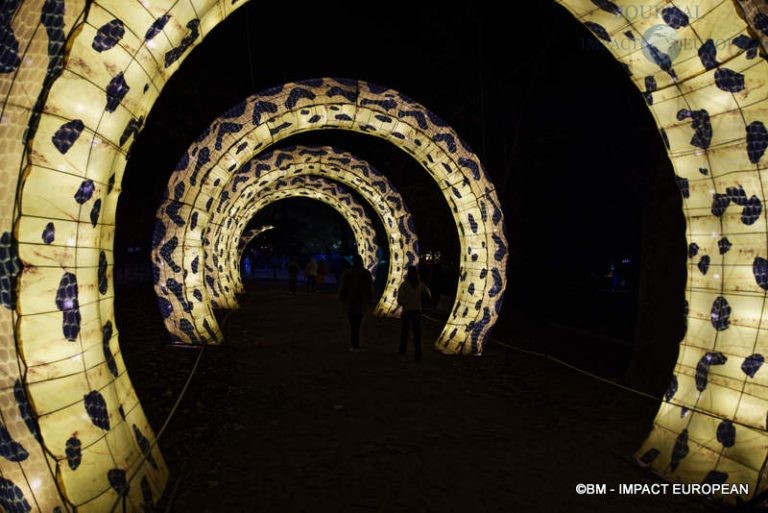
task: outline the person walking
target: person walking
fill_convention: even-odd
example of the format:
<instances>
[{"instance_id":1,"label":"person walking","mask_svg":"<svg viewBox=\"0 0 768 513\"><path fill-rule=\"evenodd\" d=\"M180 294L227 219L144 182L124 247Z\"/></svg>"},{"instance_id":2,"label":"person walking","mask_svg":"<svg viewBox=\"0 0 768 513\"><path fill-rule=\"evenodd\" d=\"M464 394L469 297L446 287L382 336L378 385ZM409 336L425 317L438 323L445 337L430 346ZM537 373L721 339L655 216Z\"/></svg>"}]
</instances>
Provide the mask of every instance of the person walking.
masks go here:
<instances>
[{"instance_id":1,"label":"person walking","mask_svg":"<svg viewBox=\"0 0 768 513\"><path fill-rule=\"evenodd\" d=\"M414 345L414 358L416 362L420 362L422 357L421 338L421 320L422 298L425 294L431 300L431 293L426 285L421 281L418 270L415 266L409 266L407 272L406 279L401 285L398 290L397 299L398 304L402 307L401 318L401 332L399 350L398 352L402 355L406 354L406 350L409 332L409 327L412 328Z\"/></svg>"},{"instance_id":2,"label":"person walking","mask_svg":"<svg viewBox=\"0 0 768 513\"><path fill-rule=\"evenodd\" d=\"M315 292L316 288L316 280L318 268L318 264L314 258L311 258L307 265L305 269L305 275L307 282L307 292Z\"/></svg>"},{"instance_id":3,"label":"person walking","mask_svg":"<svg viewBox=\"0 0 768 513\"><path fill-rule=\"evenodd\" d=\"M360 349L360 331L363 317L370 309L373 303L373 280L371 274L363 265L363 258L356 254L353 258L353 266L343 273L339 290L339 298L348 317L350 328L350 351L357 353Z\"/></svg>"},{"instance_id":4,"label":"person walking","mask_svg":"<svg viewBox=\"0 0 768 513\"><path fill-rule=\"evenodd\" d=\"M292 258L288 264L286 268L288 274L289 290L291 293L295 293L297 288L297 282L298 276L300 269L299 265L295 258Z\"/></svg>"}]
</instances>

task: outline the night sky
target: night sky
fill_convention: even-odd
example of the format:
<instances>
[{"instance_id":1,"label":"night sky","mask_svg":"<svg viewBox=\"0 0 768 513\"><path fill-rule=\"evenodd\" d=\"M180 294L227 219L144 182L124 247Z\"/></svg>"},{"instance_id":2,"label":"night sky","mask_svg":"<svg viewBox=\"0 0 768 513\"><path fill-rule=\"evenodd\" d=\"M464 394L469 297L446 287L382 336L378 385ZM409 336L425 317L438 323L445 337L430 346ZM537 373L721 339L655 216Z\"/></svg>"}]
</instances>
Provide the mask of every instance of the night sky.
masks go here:
<instances>
[{"instance_id":1,"label":"night sky","mask_svg":"<svg viewBox=\"0 0 768 513\"><path fill-rule=\"evenodd\" d=\"M286 2L249 2L218 26L190 55L162 92L131 152L118 211L118 265L126 247L139 246L148 252L153 217L174 164L196 135L224 110L262 89L285 82L323 76L349 77L386 85L414 98L446 120L478 153L495 182L504 209L510 243L508 296L513 304L544 308L551 290L608 268L608 263L626 258L636 263L641 254L641 235L651 169L672 180L673 175L656 128L641 96L620 67L603 48L596 49L592 37L564 8L548 2L515 3L516 17L506 15L507 7L455 1L426 6L414 2L362 3L329 1L299 7ZM447 255L457 254L457 239L448 210L427 173L398 148L372 137L342 132L314 132L290 138L281 144L334 144L369 161L391 179L413 211L423 249L436 249Z\"/></svg>"}]
</instances>

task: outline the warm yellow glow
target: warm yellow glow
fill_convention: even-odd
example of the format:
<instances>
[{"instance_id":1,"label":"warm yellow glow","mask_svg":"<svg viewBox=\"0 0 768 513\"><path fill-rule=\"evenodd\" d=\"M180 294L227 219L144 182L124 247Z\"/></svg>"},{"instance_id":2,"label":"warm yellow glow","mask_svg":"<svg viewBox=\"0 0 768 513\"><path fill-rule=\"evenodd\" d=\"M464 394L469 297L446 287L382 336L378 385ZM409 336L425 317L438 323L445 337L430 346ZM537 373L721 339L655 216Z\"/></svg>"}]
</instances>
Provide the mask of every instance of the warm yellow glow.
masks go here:
<instances>
[{"instance_id":1,"label":"warm yellow glow","mask_svg":"<svg viewBox=\"0 0 768 513\"><path fill-rule=\"evenodd\" d=\"M228 206L250 201L242 195L247 187L255 183L262 187L279 180L290 181L297 176L321 176L343 184L356 190L377 213L385 230L389 246L389 263L385 286L380 299L373 311L377 316L399 316L399 307L396 301L397 287L404 281L408 265L416 265L418 257L418 242L412 217L402 197L387 178L368 163L347 152L328 147L307 147L301 146L277 150L260 155L239 171L237 181L233 180L225 191L226 197L211 212L208 239L214 247L218 245L217 262L213 262L212 253L206 245L205 260L208 268L218 270L216 263L224 261L224 272L213 274L218 296L217 302L220 307L236 306L235 293L243 292L239 269L240 254L231 242L238 239L236 230L232 238L226 235L233 224L229 219L238 219L239 214L233 214Z\"/></svg>"},{"instance_id":2,"label":"warm yellow glow","mask_svg":"<svg viewBox=\"0 0 768 513\"><path fill-rule=\"evenodd\" d=\"M413 155L438 184L454 216L461 246L460 278L457 297L450 317L436 344L439 349L449 353L479 354L498 314L506 282L507 247L502 213L494 188L478 158L442 120L419 104L393 90L359 81L329 79L325 78L287 84L249 98L212 123L206 133L191 146L179 163L169 188L173 196L166 199L161 211L178 213L175 223L167 214L160 218L156 247L166 249L167 257L162 259L156 291L163 296L168 281L184 284L183 291L200 289L200 275L192 272L188 250L198 245L214 204L238 174L238 170L260 152L293 133L324 128L335 128L361 132L383 138ZM184 308L194 310L194 320L186 319L187 333L181 334L171 325L172 333L181 340L218 341L215 321L204 287L197 296L167 297L175 319L190 317Z\"/></svg>"},{"instance_id":3,"label":"warm yellow glow","mask_svg":"<svg viewBox=\"0 0 768 513\"><path fill-rule=\"evenodd\" d=\"M210 232L206 238L211 244L203 244L202 251L207 261L211 260L211 266L218 264L222 266L223 271L217 274L209 273L216 277L210 281L206 279L209 293L222 308L232 308L237 306L230 280L223 280L222 276L229 275L238 270L239 264L228 259L227 256L237 252L237 244L243 231L251 218L260 210L270 204L283 199L301 197L315 199L328 205L340 213L352 230L359 251L367 268L373 272L378 264L376 236L375 228L363 207L351 194L337 183L318 176L308 175L293 178L288 182L273 180L247 184L241 187L238 201L227 205L222 210L222 220L237 220L226 229L228 223L221 225L211 223L208 225ZM217 253L219 257L209 259L208 255ZM162 258L153 251L153 259Z\"/></svg>"},{"instance_id":4,"label":"warm yellow glow","mask_svg":"<svg viewBox=\"0 0 768 513\"><path fill-rule=\"evenodd\" d=\"M0 511L109 511L124 498L127 511L146 511L159 499L167 479L166 467L123 364L113 312L112 255L115 210L127 153L139 128L135 120L144 119L165 83L194 45L237 6L230 0L199 0L191 1L154 0L150 9L132 0L50 0L25 0L4 20L11 25L3 31L0 91L3 118L0 124L0 355L0 406L2 439ZM161 37L147 37L153 25ZM167 21L161 31L158 20Z\"/></svg>"},{"instance_id":5,"label":"warm yellow glow","mask_svg":"<svg viewBox=\"0 0 768 513\"><path fill-rule=\"evenodd\" d=\"M768 18L764 3L703 0L677 2L560 0L626 67L631 79L643 93L664 138L684 200L689 248L687 334L682 342L673 380L650 434L637 456L670 479L688 482L721 481L750 484L750 495L765 491L765 466L768 441L766 413L768 409L768 370L762 364L768 352L766 297L768 286L768 255L764 188L765 150L768 145L767 64L761 53L766 42L763 20ZM642 45L644 40L653 45L657 53Z\"/></svg>"}]
</instances>

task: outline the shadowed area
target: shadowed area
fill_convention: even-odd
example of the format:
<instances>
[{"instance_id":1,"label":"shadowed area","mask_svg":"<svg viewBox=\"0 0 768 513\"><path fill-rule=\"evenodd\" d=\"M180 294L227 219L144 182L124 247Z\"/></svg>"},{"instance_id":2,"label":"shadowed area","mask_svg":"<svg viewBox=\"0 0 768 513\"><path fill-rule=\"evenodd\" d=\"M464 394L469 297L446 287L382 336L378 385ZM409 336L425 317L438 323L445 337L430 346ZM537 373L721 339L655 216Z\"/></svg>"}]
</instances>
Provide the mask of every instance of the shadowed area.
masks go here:
<instances>
[{"instance_id":1,"label":"shadowed area","mask_svg":"<svg viewBox=\"0 0 768 513\"><path fill-rule=\"evenodd\" d=\"M690 498L675 496L576 496L576 483L654 483L654 477L631 461L632 454L645 437L658 405L653 401L605 384L548 361L490 344L484 357L445 357L430 347L442 326L424 319L425 356L422 364L395 353L399 331L398 320L366 318L361 353L349 353L346 321L333 291L290 295L281 282L250 284L240 310L233 311L223 323L228 344L207 349L189 391L160 442L173 476L164 500L175 511L335 511L352 512L375 511L620 511L708 511L711 507ZM153 425L160 426L196 355L196 350L159 347L148 322L146 337L132 326L128 347L146 347L141 353L125 355L135 372L137 388ZM564 345L568 332L543 331L540 340L516 340L541 351ZM126 316L153 305L132 300Z\"/></svg>"}]
</instances>

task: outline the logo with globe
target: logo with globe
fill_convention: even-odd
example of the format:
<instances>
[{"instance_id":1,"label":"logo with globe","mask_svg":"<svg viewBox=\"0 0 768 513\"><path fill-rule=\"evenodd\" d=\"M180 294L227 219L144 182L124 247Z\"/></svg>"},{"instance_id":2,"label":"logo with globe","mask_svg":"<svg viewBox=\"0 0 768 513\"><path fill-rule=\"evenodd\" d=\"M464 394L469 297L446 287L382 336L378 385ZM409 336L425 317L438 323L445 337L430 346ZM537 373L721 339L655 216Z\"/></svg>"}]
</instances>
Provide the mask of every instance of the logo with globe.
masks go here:
<instances>
[{"instance_id":1,"label":"logo with globe","mask_svg":"<svg viewBox=\"0 0 768 513\"><path fill-rule=\"evenodd\" d=\"M667 25L654 25L644 32L643 37L642 50L643 54L648 60L661 66L663 64L671 64L679 55L682 49L682 44L680 36L674 29Z\"/></svg>"}]
</instances>

